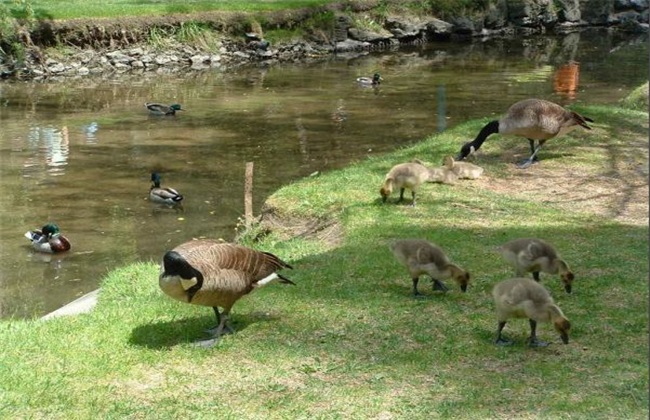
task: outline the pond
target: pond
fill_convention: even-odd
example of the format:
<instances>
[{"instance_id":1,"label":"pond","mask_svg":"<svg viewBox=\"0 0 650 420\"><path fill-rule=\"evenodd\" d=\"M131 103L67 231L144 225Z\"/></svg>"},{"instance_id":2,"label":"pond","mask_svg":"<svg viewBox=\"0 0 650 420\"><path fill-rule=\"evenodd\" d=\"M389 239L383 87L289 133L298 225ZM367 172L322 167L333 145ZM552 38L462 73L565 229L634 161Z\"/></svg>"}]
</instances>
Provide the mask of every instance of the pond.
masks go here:
<instances>
[{"instance_id":1,"label":"pond","mask_svg":"<svg viewBox=\"0 0 650 420\"><path fill-rule=\"evenodd\" d=\"M2 205L0 209L0 318L25 318L41 316L99 287L103 277L113 269L137 261L159 261L165 251L184 241L201 236L231 240L244 211L244 186L245 162L254 162L253 212L257 215L266 197L281 186L314 173L339 168L370 156L388 152L470 119L502 114L512 102L529 97L540 97L566 105L576 102L614 104L648 78L648 39L595 30L570 35L433 44L394 51L334 56L317 63L247 67L231 71L124 74L46 82L5 82L0 85L0 180ZM35 253L23 234L49 221L56 222L73 244L70 253L52 255ZM156 170L162 175L162 185L176 188L185 196L182 212L149 203L150 172ZM185 110L172 117L151 117L142 104L151 101L182 104ZM354 83L357 76L369 76L378 71L384 80L379 89L361 88Z\"/></svg>"}]
</instances>

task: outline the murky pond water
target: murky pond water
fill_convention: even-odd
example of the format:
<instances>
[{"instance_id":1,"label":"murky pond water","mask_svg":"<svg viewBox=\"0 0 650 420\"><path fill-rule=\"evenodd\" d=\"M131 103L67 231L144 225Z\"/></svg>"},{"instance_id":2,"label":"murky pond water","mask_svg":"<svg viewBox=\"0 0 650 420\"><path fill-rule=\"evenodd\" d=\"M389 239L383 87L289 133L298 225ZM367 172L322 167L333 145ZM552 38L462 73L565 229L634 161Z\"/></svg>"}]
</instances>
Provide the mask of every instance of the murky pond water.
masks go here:
<instances>
[{"instance_id":1,"label":"murky pond water","mask_svg":"<svg viewBox=\"0 0 650 420\"><path fill-rule=\"evenodd\" d=\"M418 48L353 57L337 56L316 64L248 68L225 72L126 75L39 83L0 83L0 232L0 317L38 317L98 287L102 278L109 270L135 261L158 260L166 250L195 236L232 238L245 206L243 198L245 161L254 161L254 211L258 212L265 198L280 186L313 173L338 168L371 155L387 152L469 119L502 113L513 101L532 96L563 103L614 103L648 78L648 47L646 37L632 38L597 31L560 37L541 37L508 41L498 40L468 44L432 44ZM40 227L47 221L57 222L74 247L65 255L44 255L33 252L23 235L27 230ZM174 186L185 196L183 212L158 207L147 200L152 169L162 174L162 185ZM173 117L150 117L142 104L149 101L181 103L186 110ZM360 89L353 80L360 75L371 75L378 70L384 79L380 89ZM569 65L570 60L579 62L579 80ZM578 84L575 93L562 92L568 84Z\"/></svg>"}]
</instances>

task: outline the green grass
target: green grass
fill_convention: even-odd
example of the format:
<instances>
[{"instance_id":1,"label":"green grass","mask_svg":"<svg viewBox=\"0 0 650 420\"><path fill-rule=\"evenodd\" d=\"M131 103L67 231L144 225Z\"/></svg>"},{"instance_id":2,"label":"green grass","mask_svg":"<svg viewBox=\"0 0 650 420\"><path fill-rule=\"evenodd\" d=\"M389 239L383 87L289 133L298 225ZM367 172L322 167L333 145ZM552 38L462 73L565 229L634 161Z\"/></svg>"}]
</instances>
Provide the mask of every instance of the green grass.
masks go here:
<instances>
[{"instance_id":1,"label":"green grass","mask_svg":"<svg viewBox=\"0 0 650 420\"><path fill-rule=\"evenodd\" d=\"M147 0L135 2L131 0L108 0L100 2L93 2L85 0L30 0L26 2L30 4L37 19L106 18L128 16L157 16L178 13L193 13L213 11L244 12L256 12L271 11L320 6L335 2L324 0L267 0L263 1L231 0L210 1L202 0L169 0L165 1ZM0 3L5 4L11 11L14 18L25 17L25 5L21 2L17 2L13 0L2 0Z\"/></svg>"},{"instance_id":2,"label":"green grass","mask_svg":"<svg viewBox=\"0 0 650 420\"><path fill-rule=\"evenodd\" d=\"M648 223L621 223L573 200L555 202L525 190L502 192L477 179L453 186L423 185L417 207L379 203L378 189L385 173L393 164L416 157L437 162L474 134L484 121L473 121L397 152L283 187L267 203L287 218L334 221L339 227L340 239L326 233L289 238L279 229L251 246L276 253L296 268L285 272L298 286L274 285L254 292L236 304L232 316L236 334L224 338L214 349L190 347L214 321L211 309L178 303L164 296L157 286L158 266L150 261L114 270L104 280L98 306L89 314L43 322L14 320L0 323L0 418L183 418L284 419L384 418L415 419L448 418L527 418L642 419L648 415ZM647 169L647 113L596 106L579 109L599 122L593 132L580 132L549 142L541 164L523 172L511 169L512 150L526 152L526 141L490 138L476 161L486 167L486 180L534 179L541 173L573 172L584 178L583 190L575 190L576 197L606 181L618 159L627 162L639 152ZM543 283L572 322L571 343L563 346L550 325L539 325L538 336L553 343L547 348L529 349L524 346L529 324L524 320L511 321L504 330L517 344L504 348L493 345L496 323L490 292L495 283L511 276L511 269L492 251L497 245L517 236L540 236L554 243L577 275L573 294L565 294L557 276L542 275ZM473 280L465 295L450 281L448 294L433 293L426 280L420 283L426 299L413 300L408 275L387 250L389 240L401 237L425 237L440 244L455 262L472 272Z\"/></svg>"}]
</instances>

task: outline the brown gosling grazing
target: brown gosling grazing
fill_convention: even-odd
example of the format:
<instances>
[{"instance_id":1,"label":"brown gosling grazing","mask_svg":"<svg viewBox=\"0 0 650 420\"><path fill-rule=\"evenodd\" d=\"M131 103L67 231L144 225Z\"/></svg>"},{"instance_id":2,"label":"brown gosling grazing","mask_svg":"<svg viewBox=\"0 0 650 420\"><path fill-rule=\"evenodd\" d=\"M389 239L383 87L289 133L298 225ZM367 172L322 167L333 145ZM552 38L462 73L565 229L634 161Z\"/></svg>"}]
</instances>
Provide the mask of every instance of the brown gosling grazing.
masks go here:
<instances>
[{"instance_id":1,"label":"brown gosling grazing","mask_svg":"<svg viewBox=\"0 0 650 420\"><path fill-rule=\"evenodd\" d=\"M417 288L419 277L424 274L428 275L432 278L433 284L433 290L447 291L449 289L440 280L440 278L451 278L459 284L462 292L466 292L470 278L470 274L456 265L451 263L449 259L440 247L428 241L420 239L403 239L393 241L389 247L392 252L395 256L408 270L412 279L413 285L413 295L416 297L421 296Z\"/></svg>"},{"instance_id":2,"label":"brown gosling grazing","mask_svg":"<svg viewBox=\"0 0 650 420\"><path fill-rule=\"evenodd\" d=\"M240 298L258 288L275 281L287 284L294 284L291 280L277 273L279 269L292 267L271 253L259 251L235 244L206 239L186 242L165 253L163 258L162 269L159 279L159 286L165 293L175 299L192 304L208 306L213 308L217 321L217 327L209 331L212 335L211 339L198 342L198 346L209 347L215 344L224 332L234 332L229 325L229 314L232 307ZM220 313L218 307L224 310Z\"/></svg>"},{"instance_id":3,"label":"brown gosling grazing","mask_svg":"<svg viewBox=\"0 0 650 420\"><path fill-rule=\"evenodd\" d=\"M540 282L540 272L552 274L559 274L562 282L567 293L572 293L572 283L575 277L568 265L559 255L553 246L543 240L535 238L520 238L508 242L499 247L499 251L506 261L508 262L515 268L517 276L523 276L528 272L532 272L533 277L536 281Z\"/></svg>"},{"instance_id":4,"label":"brown gosling grazing","mask_svg":"<svg viewBox=\"0 0 650 420\"><path fill-rule=\"evenodd\" d=\"M554 302L548 291L540 284L528 278L514 278L498 283L493 290L493 295L496 306L498 324L496 345L507 345L512 344L511 340L505 339L502 335L502 331L508 319L513 318L528 318L531 330L531 334L527 341L530 347L543 347L549 344L536 338L536 327L538 322L551 322L559 333L564 344L568 344L569 338L570 323L561 310Z\"/></svg>"},{"instance_id":5,"label":"brown gosling grazing","mask_svg":"<svg viewBox=\"0 0 650 420\"><path fill-rule=\"evenodd\" d=\"M418 188L422 183L427 182L430 176L428 168L420 163L414 162L409 162L396 165L392 167L385 177L383 184L380 190L380 194L382 198L382 202L386 202L394 189L400 189L400 196L398 203L403 202L405 189L411 190L412 198L412 202L411 206L416 206L416 192Z\"/></svg>"},{"instance_id":6,"label":"brown gosling grazing","mask_svg":"<svg viewBox=\"0 0 650 420\"><path fill-rule=\"evenodd\" d=\"M484 170L482 167L466 162L456 162L452 156L446 156L443 161L444 167L449 171L453 173L460 179L477 179L483 174Z\"/></svg>"},{"instance_id":7,"label":"brown gosling grazing","mask_svg":"<svg viewBox=\"0 0 650 420\"><path fill-rule=\"evenodd\" d=\"M530 157L517 165L522 169L527 168L534 162L538 161L537 154L547 140L565 134L579 126L588 130L592 129L586 122L593 122L593 120L549 101L533 98L517 102L509 108L506 115L500 119L491 121L484 126L473 141L464 144L456 160L462 160L479 149L488 136L494 134L522 136L528 139L531 151ZM539 142L535 148L535 140Z\"/></svg>"}]
</instances>

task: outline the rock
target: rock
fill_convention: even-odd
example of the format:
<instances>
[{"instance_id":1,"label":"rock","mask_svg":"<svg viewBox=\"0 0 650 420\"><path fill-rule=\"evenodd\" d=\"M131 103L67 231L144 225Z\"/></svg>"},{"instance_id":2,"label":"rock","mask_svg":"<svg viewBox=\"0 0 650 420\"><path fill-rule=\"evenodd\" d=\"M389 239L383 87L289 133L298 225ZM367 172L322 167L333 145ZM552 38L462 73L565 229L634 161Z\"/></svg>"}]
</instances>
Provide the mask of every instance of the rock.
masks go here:
<instances>
[{"instance_id":1,"label":"rock","mask_svg":"<svg viewBox=\"0 0 650 420\"><path fill-rule=\"evenodd\" d=\"M52 73L56 74L59 73L63 73L66 69L64 65L60 63L56 62L56 63L49 66L48 67L49 72Z\"/></svg>"},{"instance_id":2,"label":"rock","mask_svg":"<svg viewBox=\"0 0 650 420\"><path fill-rule=\"evenodd\" d=\"M87 67L83 66L84 67L80 67L77 69L77 73L80 75L86 75L90 73L90 71Z\"/></svg>"},{"instance_id":3,"label":"rock","mask_svg":"<svg viewBox=\"0 0 650 420\"><path fill-rule=\"evenodd\" d=\"M349 37L357 41L370 43L375 44L388 41L392 36L390 32L382 29L380 32L376 32L364 29L350 28L348 32Z\"/></svg>"},{"instance_id":4,"label":"rock","mask_svg":"<svg viewBox=\"0 0 650 420\"><path fill-rule=\"evenodd\" d=\"M578 22L581 20L581 16L580 5L579 0L555 0L558 7L558 18L560 22Z\"/></svg>"},{"instance_id":5,"label":"rock","mask_svg":"<svg viewBox=\"0 0 650 420\"><path fill-rule=\"evenodd\" d=\"M427 39L432 40L446 40L450 38L452 32L453 24L437 19L431 19L426 24L426 33Z\"/></svg>"},{"instance_id":6,"label":"rock","mask_svg":"<svg viewBox=\"0 0 650 420\"><path fill-rule=\"evenodd\" d=\"M133 60L135 61L131 62L131 67L136 68L143 68L145 67L144 63L140 60Z\"/></svg>"},{"instance_id":7,"label":"rock","mask_svg":"<svg viewBox=\"0 0 650 420\"><path fill-rule=\"evenodd\" d=\"M210 56L206 55L195 55L191 57L190 56L189 60L192 65L193 66L199 64L209 64L211 60L210 61Z\"/></svg>"},{"instance_id":8,"label":"rock","mask_svg":"<svg viewBox=\"0 0 650 420\"><path fill-rule=\"evenodd\" d=\"M135 47L137 48L133 48L128 51L128 54L132 56L140 56L144 54L144 52L143 48L139 47Z\"/></svg>"},{"instance_id":9,"label":"rock","mask_svg":"<svg viewBox=\"0 0 650 420\"><path fill-rule=\"evenodd\" d=\"M154 58L154 62L159 65L165 65L171 62L172 61L169 56L165 55L158 55Z\"/></svg>"},{"instance_id":10,"label":"rock","mask_svg":"<svg viewBox=\"0 0 650 420\"><path fill-rule=\"evenodd\" d=\"M335 52L346 52L360 50L366 50L370 48L371 44L368 42L364 42L358 41L351 39L347 39L344 41L336 43L335 48Z\"/></svg>"},{"instance_id":11,"label":"rock","mask_svg":"<svg viewBox=\"0 0 650 420\"><path fill-rule=\"evenodd\" d=\"M552 4L551 0L508 0L508 15L511 22L518 26L529 27L549 26L557 21L557 14Z\"/></svg>"}]
</instances>

